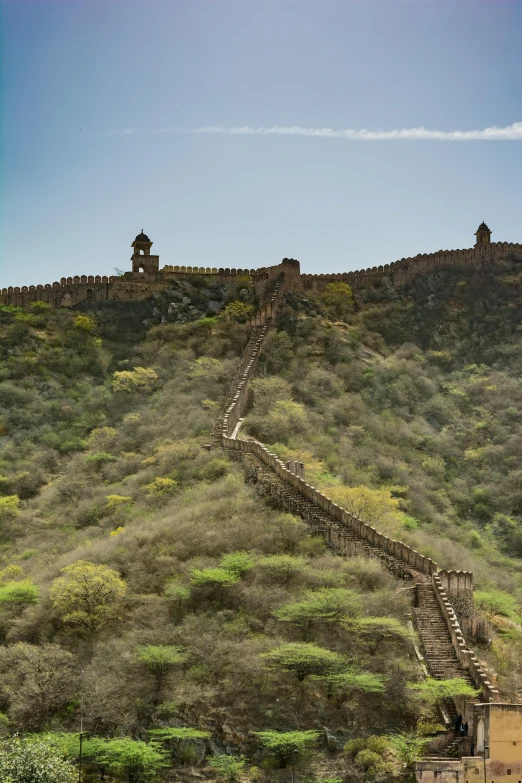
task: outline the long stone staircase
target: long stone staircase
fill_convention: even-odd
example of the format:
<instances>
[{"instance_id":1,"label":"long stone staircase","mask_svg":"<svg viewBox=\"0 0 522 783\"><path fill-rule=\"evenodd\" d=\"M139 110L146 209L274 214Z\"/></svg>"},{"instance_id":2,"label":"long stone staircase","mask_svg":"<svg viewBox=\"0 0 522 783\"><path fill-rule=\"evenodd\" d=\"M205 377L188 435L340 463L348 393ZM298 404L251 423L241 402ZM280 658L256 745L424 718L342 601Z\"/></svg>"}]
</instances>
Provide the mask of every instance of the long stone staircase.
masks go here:
<instances>
[{"instance_id":1,"label":"long stone staircase","mask_svg":"<svg viewBox=\"0 0 522 783\"><path fill-rule=\"evenodd\" d=\"M308 523L314 533L325 537L332 549L346 556L362 556L378 558L397 578L412 582L415 587L415 605L414 612L415 622L424 650L426 663L431 675L436 679L461 678L474 687L470 674L459 661L452 643L447 624L435 595L432 582L422 571L413 567L403 559L363 540L350 530L342 531L341 541L332 542L332 534L335 524L328 515L269 470L252 454L245 454L247 482L258 484L260 493L270 502L288 512L301 517Z\"/></svg>"},{"instance_id":2,"label":"long stone staircase","mask_svg":"<svg viewBox=\"0 0 522 783\"><path fill-rule=\"evenodd\" d=\"M427 665L432 676L437 679L443 679L462 678L474 688L474 684L468 672L460 662L457 657L446 622L442 614L431 584L427 583L418 583L417 588L418 605L415 610L416 625L423 643Z\"/></svg>"},{"instance_id":3,"label":"long stone staircase","mask_svg":"<svg viewBox=\"0 0 522 783\"><path fill-rule=\"evenodd\" d=\"M223 412L217 420L214 426L211 437L211 441L214 446L220 446L221 442L223 426L224 411L228 409L232 403L241 379L247 370L250 362L252 361L252 355L256 345L260 346L269 328L268 323L261 326L253 326L248 342L244 350L242 358L233 380L229 388Z\"/></svg>"},{"instance_id":4,"label":"long stone staircase","mask_svg":"<svg viewBox=\"0 0 522 783\"><path fill-rule=\"evenodd\" d=\"M430 675L436 679L459 678L482 691L481 701L499 701L498 693L489 681L488 676L464 640L456 615L441 582L437 565L408 546L382 535L374 528L338 506L287 468L259 442L238 437L242 413L246 408L249 383L255 372L263 341L276 317L281 295L281 283L274 287L270 303L263 305L264 323L252 322L253 330L227 401L226 407L213 432L213 442L237 453L242 458L248 483L254 484L267 503L300 517L308 523L314 533L324 536L330 548L343 556L362 556L378 558L397 578L410 582L414 599L413 617L423 648L425 662ZM452 731L457 717L457 708L451 699L443 705L443 713L450 729L432 756L451 758L459 755L459 744Z\"/></svg>"}]
</instances>

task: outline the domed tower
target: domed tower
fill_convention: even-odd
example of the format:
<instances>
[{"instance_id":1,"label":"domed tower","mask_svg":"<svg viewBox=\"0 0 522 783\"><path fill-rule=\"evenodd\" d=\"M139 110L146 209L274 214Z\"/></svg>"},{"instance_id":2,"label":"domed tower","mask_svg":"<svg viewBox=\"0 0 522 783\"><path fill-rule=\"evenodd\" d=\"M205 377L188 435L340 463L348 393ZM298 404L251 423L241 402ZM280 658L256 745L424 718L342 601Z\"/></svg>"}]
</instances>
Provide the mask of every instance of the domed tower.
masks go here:
<instances>
[{"instance_id":1,"label":"domed tower","mask_svg":"<svg viewBox=\"0 0 522 783\"><path fill-rule=\"evenodd\" d=\"M159 270L159 256L150 254L150 249L153 243L143 231L136 237L132 244L134 252L131 258L132 262L132 272L137 273L156 274Z\"/></svg>"},{"instance_id":2,"label":"domed tower","mask_svg":"<svg viewBox=\"0 0 522 783\"><path fill-rule=\"evenodd\" d=\"M475 232L476 240L476 245L489 244L491 243L491 231L483 221L479 226L477 232Z\"/></svg>"}]
</instances>

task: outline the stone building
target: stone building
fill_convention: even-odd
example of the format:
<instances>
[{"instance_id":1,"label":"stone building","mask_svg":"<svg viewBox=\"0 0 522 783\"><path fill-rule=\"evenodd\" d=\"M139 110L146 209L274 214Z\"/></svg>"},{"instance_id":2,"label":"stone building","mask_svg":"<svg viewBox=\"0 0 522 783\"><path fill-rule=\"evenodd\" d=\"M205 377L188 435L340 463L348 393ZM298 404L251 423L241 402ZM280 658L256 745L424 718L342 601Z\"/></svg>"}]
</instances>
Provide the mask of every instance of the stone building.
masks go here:
<instances>
[{"instance_id":1,"label":"stone building","mask_svg":"<svg viewBox=\"0 0 522 783\"><path fill-rule=\"evenodd\" d=\"M522 783L522 704L485 703L473 705L473 730L471 736L465 739L465 746L460 759L427 759L416 763L416 783Z\"/></svg>"}]
</instances>

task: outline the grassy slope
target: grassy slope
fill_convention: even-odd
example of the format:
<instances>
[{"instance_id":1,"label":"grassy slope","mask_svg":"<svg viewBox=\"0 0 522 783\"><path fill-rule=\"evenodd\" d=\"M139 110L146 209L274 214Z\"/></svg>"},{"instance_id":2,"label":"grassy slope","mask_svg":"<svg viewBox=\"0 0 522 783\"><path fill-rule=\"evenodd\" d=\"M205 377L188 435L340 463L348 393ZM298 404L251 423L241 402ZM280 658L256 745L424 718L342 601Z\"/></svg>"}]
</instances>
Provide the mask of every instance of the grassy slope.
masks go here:
<instances>
[{"instance_id":1,"label":"grassy slope","mask_svg":"<svg viewBox=\"0 0 522 783\"><path fill-rule=\"evenodd\" d=\"M17 518L0 507L1 569L15 565L40 588L37 604L2 603L0 610L0 709L9 716L11 730L77 729L79 692L83 690L86 728L103 736L125 734L143 738L148 727L168 724L209 728L218 751L239 747L259 760L251 730L328 728L341 742L351 736L408 729L415 722L404 685L417 677L409 644L370 645L334 624L315 624L310 640L346 655L351 664L384 677L388 697L354 694L340 707L328 699L323 685L308 679L303 683L281 669L269 669L260 655L283 642L302 639L300 628L274 620L273 611L311 589L335 587L351 589L362 613L404 618L408 606L394 581L375 564L341 560L329 554L300 521L266 508L243 483L240 467L218 453L202 450L245 341L244 326L208 319L185 325L164 324L144 330L140 321L148 312L119 306L89 313L90 321L75 313L33 306L26 310L3 308L0 314L1 342L0 383L2 497L19 496L21 512ZM81 559L106 565L120 573L129 588L115 621L95 634L86 634L64 621L49 598L49 589L64 567ZM248 550L255 566L229 588L193 587L191 570L218 565L225 553ZM158 695L152 674L137 660L136 647L143 644L183 646L188 661L168 677ZM136 386L135 365L155 370L147 388ZM269 555L290 555L290 570L270 567ZM35 699L40 667L52 675L41 698ZM328 763L343 774L352 768L339 753ZM114 373L128 371L132 376L118 376L120 391L113 387ZM157 478L175 481L162 493ZM111 503L110 495L128 499Z\"/></svg>"}]
</instances>

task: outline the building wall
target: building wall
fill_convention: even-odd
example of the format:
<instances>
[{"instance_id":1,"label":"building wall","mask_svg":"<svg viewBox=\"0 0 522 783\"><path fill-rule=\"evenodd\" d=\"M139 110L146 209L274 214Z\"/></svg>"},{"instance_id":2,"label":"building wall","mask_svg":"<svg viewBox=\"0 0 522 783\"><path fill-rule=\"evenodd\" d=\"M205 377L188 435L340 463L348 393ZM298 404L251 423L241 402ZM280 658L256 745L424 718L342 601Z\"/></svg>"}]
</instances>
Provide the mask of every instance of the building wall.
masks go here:
<instances>
[{"instance_id":1,"label":"building wall","mask_svg":"<svg viewBox=\"0 0 522 783\"><path fill-rule=\"evenodd\" d=\"M435 759L418 762L416 766L416 775L417 783L522 783L522 705L492 703L472 705L474 713L473 720L473 742L475 755L453 760L445 759ZM477 749L477 733L479 721L483 721L486 750L486 759L483 752Z\"/></svg>"}]
</instances>

